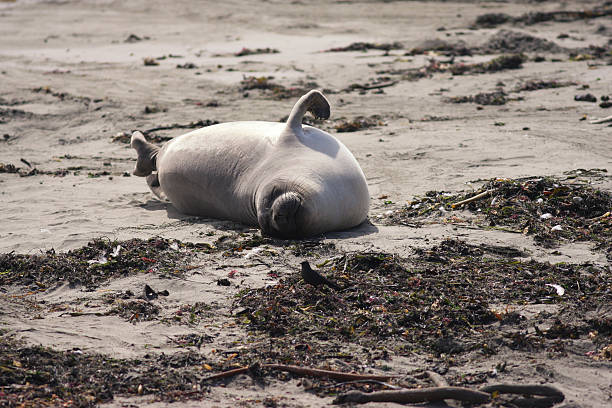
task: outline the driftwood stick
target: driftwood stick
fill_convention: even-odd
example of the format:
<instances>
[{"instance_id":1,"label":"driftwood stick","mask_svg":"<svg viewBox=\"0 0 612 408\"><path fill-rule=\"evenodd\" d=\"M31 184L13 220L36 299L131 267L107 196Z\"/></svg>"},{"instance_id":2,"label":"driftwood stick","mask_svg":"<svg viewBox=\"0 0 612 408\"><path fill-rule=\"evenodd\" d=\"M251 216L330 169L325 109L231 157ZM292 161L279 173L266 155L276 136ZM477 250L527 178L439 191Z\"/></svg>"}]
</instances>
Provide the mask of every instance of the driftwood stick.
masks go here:
<instances>
[{"instance_id":1,"label":"driftwood stick","mask_svg":"<svg viewBox=\"0 0 612 408\"><path fill-rule=\"evenodd\" d=\"M241 367L239 368L226 371L206 377L201 381L207 381L220 379L225 378L232 377L239 374L245 373L249 371L249 367Z\"/></svg>"},{"instance_id":2,"label":"driftwood stick","mask_svg":"<svg viewBox=\"0 0 612 408\"><path fill-rule=\"evenodd\" d=\"M353 84L349 86L349 89L361 89L366 90L379 89L392 86L398 83L396 82L398 81L390 81L392 82L388 82L379 84L369 85Z\"/></svg>"},{"instance_id":3,"label":"driftwood stick","mask_svg":"<svg viewBox=\"0 0 612 408\"><path fill-rule=\"evenodd\" d=\"M339 395L333 402L333 404L338 404L351 402L356 403L379 402L412 403L440 401L447 399L451 399L475 403L484 403L490 401L490 394L483 392L460 387L433 387L435 388L415 389L408 389L396 391L382 391L369 393L365 393L358 391L352 391Z\"/></svg>"},{"instance_id":4,"label":"driftwood stick","mask_svg":"<svg viewBox=\"0 0 612 408\"><path fill-rule=\"evenodd\" d=\"M470 203L486 196L490 194L492 190L487 190L467 199L458 202L453 204L451 204L451 208L455 209L455 207Z\"/></svg>"},{"instance_id":5,"label":"driftwood stick","mask_svg":"<svg viewBox=\"0 0 612 408\"><path fill-rule=\"evenodd\" d=\"M448 387L449 385L447 381L440 375L432 371L427 371L425 372L429 378L434 384L437 387Z\"/></svg>"},{"instance_id":6,"label":"driftwood stick","mask_svg":"<svg viewBox=\"0 0 612 408\"><path fill-rule=\"evenodd\" d=\"M612 115L603 118L592 120L589 122L592 124L600 124L610 122L612 122Z\"/></svg>"},{"instance_id":7,"label":"driftwood stick","mask_svg":"<svg viewBox=\"0 0 612 408\"><path fill-rule=\"evenodd\" d=\"M545 385L533 384L518 385L510 384L494 384L480 388L480 391L490 393L497 392L503 394L515 394L530 395L554 397L560 397L563 401L564 395L561 391L554 387Z\"/></svg>"},{"instance_id":8,"label":"driftwood stick","mask_svg":"<svg viewBox=\"0 0 612 408\"><path fill-rule=\"evenodd\" d=\"M324 389L337 387L345 385L354 384L368 383L380 385L394 390L399 390L403 387L396 386L385 382L375 380L367 379L361 380L355 380L332 384L327 386L317 387L319 389Z\"/></svg>"},{"instance_id":9,"label":"driftwood stick","mask_svg":"<svg viewBox=\"0 0 612 408\"><path fill-rule=\"evenodd\" d=\"M365 380L388 381L396 376L390 375L374 375L349 373L327 370L316 369L291 365L273 364L263 364L262 368L274 369L277 370L290 372L295 374L316 377L325 377L333 379L345 381L358 380Z\"/></svg>"},{"instance_id":10,"label":"driftwood stick","mask_svg":"<svg viewBox=\"0 0 612 408\"><path fill-rule=\"evenodd\" d=\"M481 388L480 391L492 393L497 392L501 394L516 394L538 396L542 396L539 398L517 398L512 401L513 404L520 407L529 407L540 408L549 407L564 400L564 394L559 390L551 386L532 384L521 385L505 384L496 384L494 385L486 386Z\"/></svg>"}]
</instances>

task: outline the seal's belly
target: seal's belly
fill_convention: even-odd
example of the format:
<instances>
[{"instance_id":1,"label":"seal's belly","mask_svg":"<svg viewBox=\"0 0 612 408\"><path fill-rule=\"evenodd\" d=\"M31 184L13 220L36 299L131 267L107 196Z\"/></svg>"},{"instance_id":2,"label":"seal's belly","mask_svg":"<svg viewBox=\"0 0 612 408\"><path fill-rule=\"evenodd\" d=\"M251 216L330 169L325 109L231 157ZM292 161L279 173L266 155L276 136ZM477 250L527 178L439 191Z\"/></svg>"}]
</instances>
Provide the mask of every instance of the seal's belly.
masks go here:
<instances>
[{"instance_id":1,"label":"seal's belly","mask_svg":"<svg viewBox=\"0 0 612 408\"><path fill-rule=\"evenodd\" d=\"M157 167L160 186L168 198L179 211L188 214L214 218L230 219L257 226L257 219L251 208L253 191L251 188L244 188L243 181L251 170L257 167L261 161L265 159L275 138L285 126L281 123L263 122L233 122L199 129L171 140L162 150L158 158Z\"/></svg>"}]
</instances>

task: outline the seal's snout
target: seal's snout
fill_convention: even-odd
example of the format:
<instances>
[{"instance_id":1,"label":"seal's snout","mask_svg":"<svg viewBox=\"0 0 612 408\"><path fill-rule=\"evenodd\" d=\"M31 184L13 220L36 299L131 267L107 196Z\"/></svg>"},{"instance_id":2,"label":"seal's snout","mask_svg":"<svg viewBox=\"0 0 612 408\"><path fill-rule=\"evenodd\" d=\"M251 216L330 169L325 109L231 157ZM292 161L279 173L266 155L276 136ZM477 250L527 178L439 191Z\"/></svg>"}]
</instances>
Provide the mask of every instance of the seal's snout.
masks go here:
<instances>
[{"instance_id":1,"label":"seal's snout","mask_svg":"<svg viewBox=\"0 0 612 408\"><path fill-rule=\"evenodd\" d=\"M302 203L301 199L297 193L293 192L287 192L277 197L272 204L268 214L269 218L266 223L267 231L268 234L282 237L294 237L299 235L300 230L298 218Z\"/></svg>"}]
</instances>

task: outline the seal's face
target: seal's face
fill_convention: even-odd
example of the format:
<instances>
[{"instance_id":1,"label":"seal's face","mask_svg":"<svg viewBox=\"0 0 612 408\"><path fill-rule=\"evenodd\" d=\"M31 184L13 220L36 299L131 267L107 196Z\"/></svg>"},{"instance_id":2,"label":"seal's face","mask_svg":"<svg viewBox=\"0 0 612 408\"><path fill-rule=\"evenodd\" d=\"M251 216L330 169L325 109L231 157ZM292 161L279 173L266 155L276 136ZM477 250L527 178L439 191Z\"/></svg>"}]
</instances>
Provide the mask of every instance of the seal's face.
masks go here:
<instances>
[{"instance_id":1,"label":"seal's face","mask_svg":"<svg viewBox=\"0 0 612 408\"><path fill-rule=\"evenodd\" d=\"M296 192L292 191L287 191L283 187L273 186L269 191L262 199L257 209L258 221L263 232L268 235L286 238L291 238L301 236L303 232L303 228L306 217L306 209L304 206L304 198Z\"/></svg>"}]
</instances>

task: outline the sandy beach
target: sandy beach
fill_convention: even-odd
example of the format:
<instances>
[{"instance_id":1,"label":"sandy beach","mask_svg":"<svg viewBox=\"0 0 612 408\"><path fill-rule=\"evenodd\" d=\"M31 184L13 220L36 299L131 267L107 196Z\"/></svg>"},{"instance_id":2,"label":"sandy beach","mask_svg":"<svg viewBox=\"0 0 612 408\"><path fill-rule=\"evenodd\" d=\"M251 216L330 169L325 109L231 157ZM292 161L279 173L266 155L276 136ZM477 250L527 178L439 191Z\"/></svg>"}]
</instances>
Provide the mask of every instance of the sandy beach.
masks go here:
<instances>
[{"instance_id":1,"label":"sandy beach","mask_svg":"<svg viewBox=\"0 0 612 408\"><path fill-rule=\"evenodd\" d=\"M0 370L0 406L177 406L324 407L348 391L374 392L398 387L422 389L438 384L427 372L436 372L447 385L474 389L500 383L550 385L565 395L547 406L606 407L612 402L612 176L612 4L604 1L309 1L37 1L0 1ZM294 241L265 238L257 229L232 222L187 216L152 194L143 178L132 175L137 155L128 143L132 131L140 130L157 145L201 126L243 120L284 121L299 97L311 89L320 89L331 102L331 119L307 121L335 136L351 150L366 175L370 196L369 220L357 228ZM384 382L349 382L267 368L270 363L388 377ZM306 286L298 273L303 259L342 286L342 291ZM478 406L519 406L513 395L496 395ZM224 379L206 378L241 366L252 370ZM371 401L366 406L396 406Z\"/></svg>"}]
</instances>

